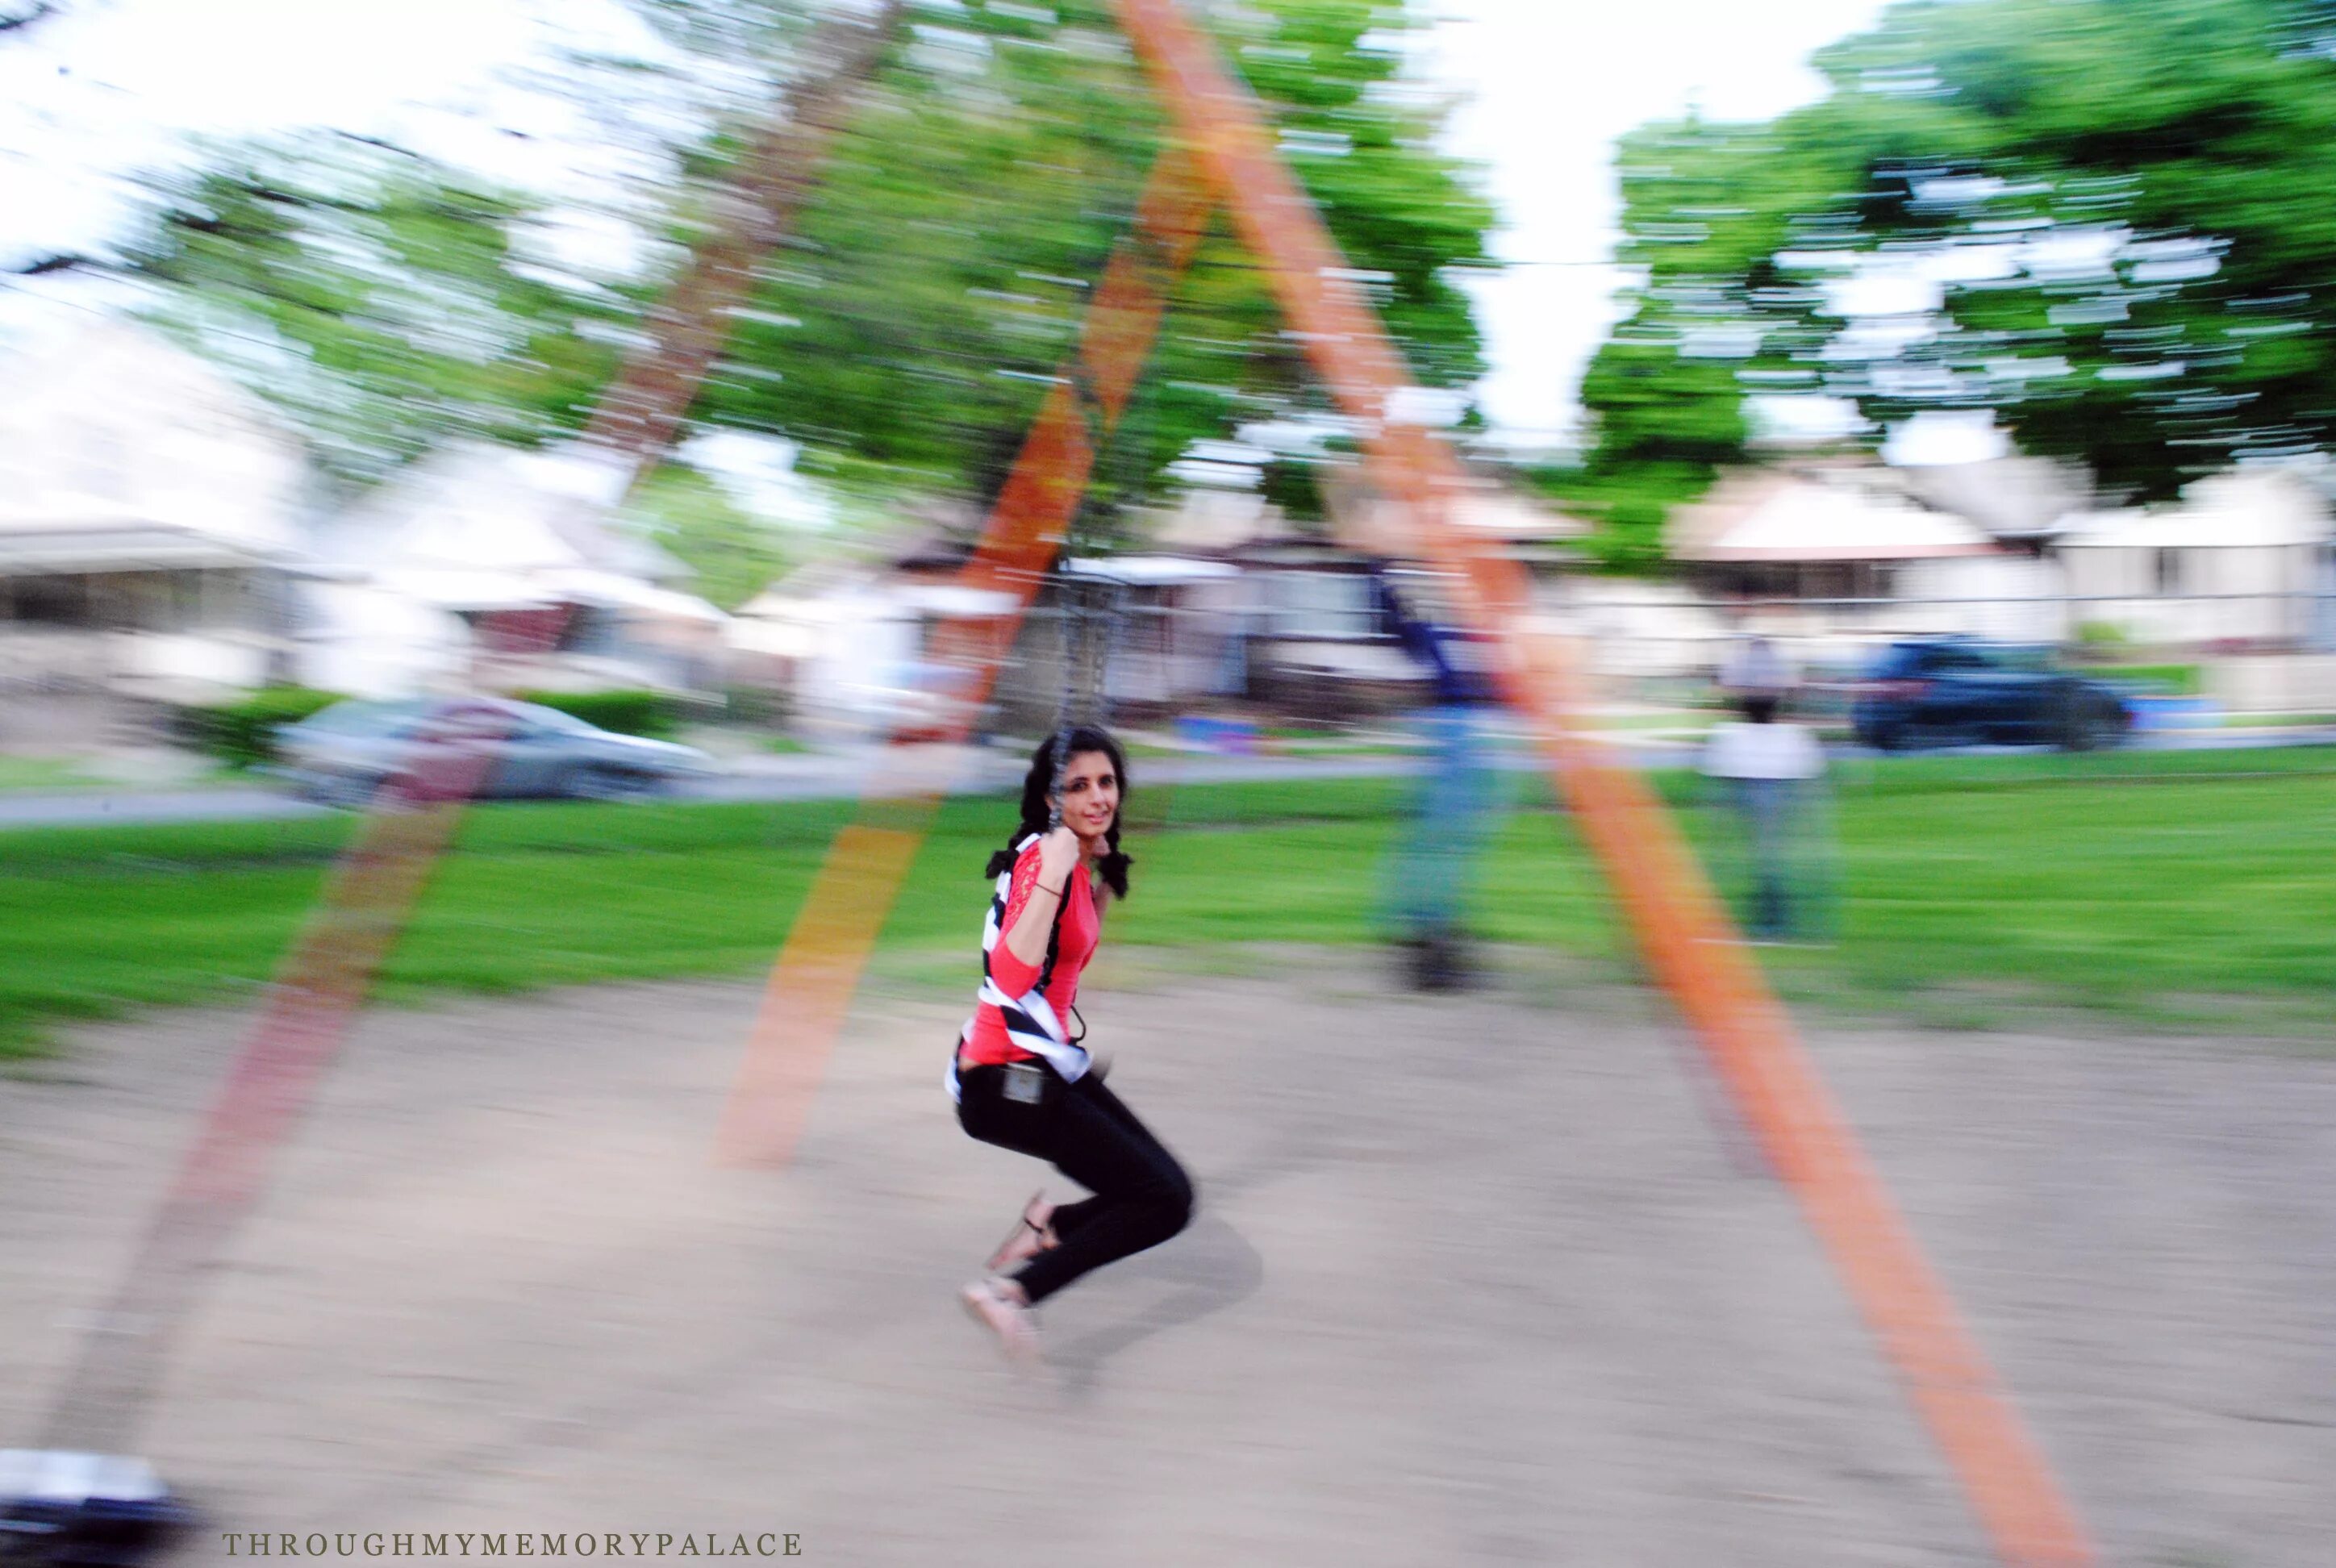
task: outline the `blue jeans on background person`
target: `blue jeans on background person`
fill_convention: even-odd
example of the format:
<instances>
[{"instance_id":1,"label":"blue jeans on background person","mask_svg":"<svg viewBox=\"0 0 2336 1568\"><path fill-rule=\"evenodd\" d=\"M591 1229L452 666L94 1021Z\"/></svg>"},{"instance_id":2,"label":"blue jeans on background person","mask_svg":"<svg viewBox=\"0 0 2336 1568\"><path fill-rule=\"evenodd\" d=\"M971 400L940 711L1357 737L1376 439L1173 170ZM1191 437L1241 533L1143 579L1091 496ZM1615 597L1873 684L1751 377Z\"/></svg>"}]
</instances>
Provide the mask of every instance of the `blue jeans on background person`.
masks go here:
<instances>
[{"instance_id":1,"label":"blue jeans on background person","mask_svg":"<svg viewBox=\"0 0 2336 1568\"><path fill-rule=\"evenodd\" d=\"M1800 802L1802 780L1737 778L1727 781L1745 825L1748 852L1748 895L1746 923L1748 936L1760 940L1786 940L1795 934L1796 911L1793 881L1795 817Z\"/></svg>"},{"instance_id":2,"label":"blue jeans on background person","mask_svg":"<svg viewBox=\"0 0 2336 1568\"><path fill-rule=\"evenodd\" d=\"M1450 704L1417 715L1417 728L1429 751L1429 767L1420 784L1410 823L1391 860L1390 911L1399 940L1456 940L1471 868L1489 823L1495 789L1483 734L1488 710L1472 706Z\"/></svg>"}]
</instances>

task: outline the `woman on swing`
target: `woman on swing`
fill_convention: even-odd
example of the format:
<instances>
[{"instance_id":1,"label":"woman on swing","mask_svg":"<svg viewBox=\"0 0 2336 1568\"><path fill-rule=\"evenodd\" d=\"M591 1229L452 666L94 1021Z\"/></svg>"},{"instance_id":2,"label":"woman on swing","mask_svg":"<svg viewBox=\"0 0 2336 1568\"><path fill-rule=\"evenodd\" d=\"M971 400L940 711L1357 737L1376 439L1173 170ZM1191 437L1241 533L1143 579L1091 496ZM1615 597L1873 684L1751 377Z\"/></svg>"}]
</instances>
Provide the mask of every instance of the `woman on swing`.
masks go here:
<instances>
[{"instance_id":1,"label":"woman on swing","mask_svg":"<svg viewBox=\"0 0 2336 1568\"><path fill-rule=\"evenodd\" d=\"M1037 1352L1036 1305L1095 1268L1161 1243L1185 1228L1193 1208L1193 1188L1180 1164L1091 1070L1090 1056L1071 1029L1079 976L1098 944L1102 917L1111 900L1127 896L1129 857L1120 850L1119 813L1127 784L1122 748L1101 729L1078 726L1039 745L1024 784L1019 827L988 865L997 887L983 936L984 978L977 1010L960 1033L948 1082L963 1130L978 1140L1045 1160L1094 1195L1060 1206L1034 1195L1010 1235L987 1263L988 1275L961 1292L968 1312L996 1333L1008 1356L1025 1359Z\"/></svg>"}]
</instances>

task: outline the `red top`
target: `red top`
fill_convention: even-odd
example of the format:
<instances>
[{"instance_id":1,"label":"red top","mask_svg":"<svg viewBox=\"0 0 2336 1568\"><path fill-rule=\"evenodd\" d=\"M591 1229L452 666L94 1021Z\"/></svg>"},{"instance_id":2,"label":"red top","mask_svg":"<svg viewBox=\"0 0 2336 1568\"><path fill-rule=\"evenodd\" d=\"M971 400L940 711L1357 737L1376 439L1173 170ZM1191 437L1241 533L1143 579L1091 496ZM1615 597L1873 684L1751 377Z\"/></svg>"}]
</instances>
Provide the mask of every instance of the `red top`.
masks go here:
<instances>
[{"instance_id":1,"label":"red top","mask_svg":"<svg viewBox=\"0 0 2336 1568\"><path fill-rule=\"evenodd\" d=\"M1100 923L1087 867L1082 860L1069 876L1053 974L1042 995L1067 1027L1081 972L1099 943ZM1009 997L1020 998L1035 985L1044 963L1026 964L1010 951L1006 937L1038 887L1039 847L1035 841L1017 858L996 938L987 955L988 977ZM960 1051L960 1059L968 1066L992 1065L1027 1059L1034 1055L1011 1042L998 1006L985 1002L978 1007Z\"/></svg>"}]
</instances>

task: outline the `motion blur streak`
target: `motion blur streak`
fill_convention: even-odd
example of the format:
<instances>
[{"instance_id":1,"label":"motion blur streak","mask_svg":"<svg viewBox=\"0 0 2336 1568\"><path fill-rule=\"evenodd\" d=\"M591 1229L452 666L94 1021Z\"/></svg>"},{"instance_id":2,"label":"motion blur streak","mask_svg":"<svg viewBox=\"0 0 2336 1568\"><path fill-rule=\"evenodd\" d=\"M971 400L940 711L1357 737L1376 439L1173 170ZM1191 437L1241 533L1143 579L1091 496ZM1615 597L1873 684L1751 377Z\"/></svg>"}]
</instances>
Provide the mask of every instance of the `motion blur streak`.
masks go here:
<instances>
[{"instance_id":1,"label":"motion blur streak","mask_svg":"<svg viewBox=\"0 0 2336 1568\"><path fill-rule=\"evenodd\" d=\"M1521 569L1483 549L1460 547L1445 519L1462 482L1450 453L1417 426L1392 421L1392 401L1409 383L1397 354L1342 278L1332 242L1277 158L1254 102L1222 72L1211 48L1171 0L1121 0L1121 12L1188 135L1202 152L1253 248L1272 265L1278 293L1322 375L1377 435L1381 470L1420 521L1422 553L1463 575L1475 624L1500 628L1510 650L1511 700L1536 718L1560 787L1569 795L1657 970L1718 1060L1930 1425L2005 1563L2022 1566L2088 1563L2094 1557L2074 1513L1868 1164L1667 813L1636 776L1595 758L1565 716L1581 710L1582 697L1547 639L1522 634L1514 609L1528 600Z\"/></svg>"}]
</instances>

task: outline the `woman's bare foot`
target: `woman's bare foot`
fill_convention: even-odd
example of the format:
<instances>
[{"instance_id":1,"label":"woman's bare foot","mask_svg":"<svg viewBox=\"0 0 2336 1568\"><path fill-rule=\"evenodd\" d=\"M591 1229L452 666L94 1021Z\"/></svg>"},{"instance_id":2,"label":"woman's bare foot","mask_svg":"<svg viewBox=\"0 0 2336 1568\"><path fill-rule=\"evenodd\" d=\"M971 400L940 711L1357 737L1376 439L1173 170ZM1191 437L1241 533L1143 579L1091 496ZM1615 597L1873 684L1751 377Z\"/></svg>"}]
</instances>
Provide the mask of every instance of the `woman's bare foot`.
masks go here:
<instances>
[{"instance_id":1,"label":"woman's bare foot","mask_svg":"<svg viewBox=\"0 0 2336 1568\"><path fill-rule=\"evenodd\" d=\"M1015 1228L985 1263L985 1269L995 1276L1058 1244L1050 1226L1055 1205L1045 1201L1043 1190L1031 1197Z\"/></svg>"},{"instance_id":2,"label":"woman's bare foot","mask_svg":"<svg viewBox=\"0 0 2336 1568\"><path fill-rule=\"evenodd\" d=\"M969 1315L998 1336L1001 1349L1009 1360L1019 1363L1035 1362L1038 1352L1038 1332L1036 1314L1020 1285L1011 1279L990 1277L966 1286L960 1294L960 1301Z\"/></svg>"}]
</instances>

